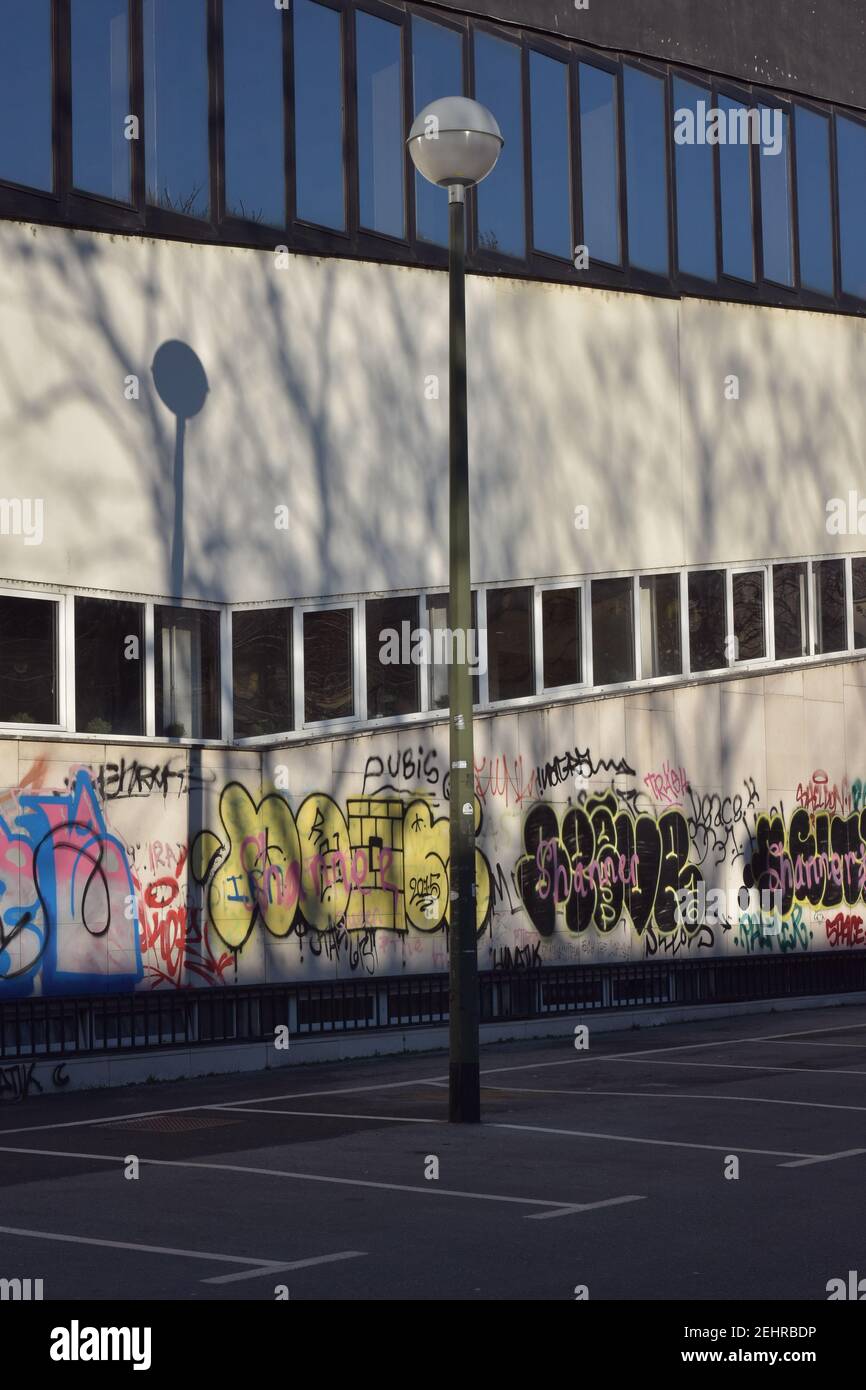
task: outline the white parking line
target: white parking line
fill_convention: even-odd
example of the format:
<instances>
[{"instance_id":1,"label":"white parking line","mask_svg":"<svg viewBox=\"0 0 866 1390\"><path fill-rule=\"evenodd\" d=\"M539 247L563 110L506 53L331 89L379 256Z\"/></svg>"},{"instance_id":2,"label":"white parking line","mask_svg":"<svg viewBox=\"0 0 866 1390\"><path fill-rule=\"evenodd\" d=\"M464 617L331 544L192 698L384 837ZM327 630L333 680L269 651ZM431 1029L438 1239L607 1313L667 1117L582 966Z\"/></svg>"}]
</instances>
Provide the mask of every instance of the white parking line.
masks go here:
<instances>
[{"instance_id":1,"label":"white parking line","mask_svg":"<svg viewBox=\"0 0 866 1390\"><path fill-rule=\"evenodd\" d=\"M198 1160L168 1160L137 1156L140 1164L155 1167L193 1169L222 1173L236 1173L266 1176L309 1182L442 1197L447 1196L458 1198L538 1207L562 1209L568 1207L575 1209L580 1204L559 1200L541 1199L440 1188L434 1185L425 1186L391 1183L272 1169L249 1165L209 1162ZM124 1163L128 1160L122 1155L22 1148L0 1145L0 1153L95 1161L109 1163Z\"/></svg>"},{"instance_id":2,"label":"white parking line","mask_svg":"<svg viewBox=\"0 0 866 1390\"><path fill-rule=\"evenodd\" d=\"M609 1142L627 1143L718 1152L789 1158L824 1158L820 1155L806 1155L794 1152L744 1148L738 1145L725 1146L627 1136L607 1133L495 1122L489 1127L602 1140Z\"/></svg>"},{"instance_id":3,"label":"white parking line","mask_svg":"<svg viewBox=\"0 0 866 1390\"><path fill-rule=\"evenodd\" d=\"M780 1164L781 1167L794 1167L807 1166L812 1164L828 1162L853 1156L857 1156L866 1153L865 1149L853 1149L846 1151L841 1151L837 1153Z\"/></svg>"},{"instance_id":4,"label":"white parking line","mask_svg":"<svg viewBox=\"0 0 866 1390\"><path fill-rule=\"evenodd\" d=\"M618 1062L623 1061L662 1066L685 1067L696 1067L716 1069L740 1069L764 1072L799 1073L823 1076L834 1075L852 1076L866 1075L866 1070L851 1068L836 1069L832 1068L814 1068L790 1066L777 1066L770 1064L741 1064L724 1061L717 1062L677 1061L666 1059L655 1059L651 1057L636 1054L619 1057L598 1057L594 1060L601 1062Z\"/></svg>"},{"instance_id":5,"label":"white parking line","mask_svg":"<svg viewBox=\"0 0 866 1390\"><path fill-rule=\"evenodd\" d=\"M632 1195L608 1199L572 1207L565 1207L560 1209L542 1213L532 1213L523 1219L542 1220L553 1219L577 1213L635 1202L648 1199L644 1196Z\"/></svg>"},{"instance_id":6,"label":"white parking line","mask_svg":"<svg viewBox=\"0 0 866 1390\"><path fill-rule=\"evenodd\" d=\"M866 1106L862 1106L733 1095L714 1095L703 1093L686 1093L669 1091L656 1093L647 1091L631 1092L618 1090L612 1091L595 1089L518 1087L505 1085L501 1086L489 1084L483 1090L500 1090L507 1093L514 1092L521 1094L563 1095L575 1097L615 1097L668 1100L691 1100L698 1099L723 1103L736 1102L862 1112L866 1111Z\"/></svg>"},{"instance_id":7,"label":"white parking line","mask_svg":"<svg viewBox=\"0 0 866 1390\"><path fill-rule=\"evenodd\" d=\"M250 1266L241 1273L205 1279L203 1283L223 1283L281 1271L298 1269L320 1264L366 1256L367 1252L348 1251L296 1261L288 1262L249 1257L240 1257L217 1253L81 1236L5 1226L0 1226L0 1233L27 1238L163 1255Z\"/></svg>"},{"instance_id":8,"label":"white parking line","mask_svg":"<svg viewBox=\"0 0 866 1390\"><path fill-rule=\"evenodd\" d=\"M210 1111L225 1111L237 1114L245 1113L296 1116L305 1116L340 1119L364 1120L408 1124L449 1124L447 1120L440 1118L409 1117L351 1113L347 1112L325 1112L298 1110L291 1110L280 1108L246 1107L240 1108L232 1103L202 1107Z\"/></svg>"}]
</instances>

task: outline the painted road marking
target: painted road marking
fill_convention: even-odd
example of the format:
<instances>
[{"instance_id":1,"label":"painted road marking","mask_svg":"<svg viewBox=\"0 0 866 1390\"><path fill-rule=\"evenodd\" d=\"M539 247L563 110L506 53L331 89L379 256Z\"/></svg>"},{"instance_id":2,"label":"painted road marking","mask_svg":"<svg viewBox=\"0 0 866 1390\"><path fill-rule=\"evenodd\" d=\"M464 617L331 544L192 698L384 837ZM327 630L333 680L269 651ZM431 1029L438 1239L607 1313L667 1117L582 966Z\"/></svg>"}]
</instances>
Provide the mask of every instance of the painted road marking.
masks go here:
<instances>
[{"instance_id":1,"label":"painted road marking","mask_svg":"<svg viewBox=\"0 0 866 1390\"><path fill-rule=\"evenodd\" d=\"M807 1166L812 1164L823 1163L845 1158L865 1154L866 1150L862 1149L853 1149L832 1154L810 1158L803 1159L792 1162L788 1162L778 1165L782 1167L794 1167Z\"/></svg>"},{"instance_id":2,"label":"painted road marking","mask_svg":"<svg viewBox=\"0 0 866 1390\"><path fill-rule=\"evenodd\" d=\"M819 1155L806 1155L794 1152L744 1148L738 1145L716 1145L619 1135L606 1133L514 1124L501 1122L488 1123L489 1127L594 1139L615 1142L722 1152L728 1154L732 1152L766 1156L789 1158L807 1158L812 1159L824 1157Z\"/></svg>"},{"instance_id":3,"label":"painted road marking","mask_svg":"<svg viewBox=\"0 0 866 1390\"><path fill-rule=\"evenodd\" d=\"M241 1257L217 1253L81 1236L5 1226L0 1226L0 1233L28 1238L125 1250L218 1262L253 1266L241 1273L201 1280L205 1283L220 1283L253 1277L263 1274L298 1269L319 1264L366 1256L367 1252L348 1251L296 1261L288 1262L249 1257Z\"/></svg>"},{"instance_id":4,"label":"painted road marking","mask_svg":"<svg viewBox=\"0 0 866 1390\"><path fill-rule=\"evenodd\" d=\"M427 1118L361 1114L342 1112L323 1112L291 1110L280 1108L246 1107L241 1108L228 1103L219 1105L209 1105L205 1109L224 1111L242 1115L246 1113L295 1116L306 1116L328 1118L376 1121L410 1124L449 1124L447 1120L440 1118Z\"/></svg>"},{"instance_id":5,"label":"painted road marking","mask_svg":"<svg viewBox=\"0 0 866 1390\"><path fill-rule=\"evenodd\" d=\"M647 1091L636 1092L570 1088L543 1088L496 1085L491 1083L481 1089L488 1090L500 1090L507 1093L562 1095L576 1097L620 1097L641 1099L652 1098L663 1100L691 1100L698 1099L725 1103L734 1102L814 1108L859 1112L866 1112L866 1106L860 1106L747 1096L673 1092L655 1093Z\"/></svg>"},{"instance_id":6,"label":"painted road marking","mask_svg":"<svg viewBox=\"0 0 866 1390\"><path fill-rule=\"evenodd\" d=\"M138 1164L158 1167L196 1169L217 1172L229 1172L285 1178L294 1180L388 1191L477 1200L559 1209L577 1205L562 1200L538 1199L498 1194L492 1194L414 1185L391 1183L272 1169L253 1166L189 1160L168 1160L137 1156ZM0 1153L17 1154L113 1163L126 1163L128 1158L120 1155L76 1152L0 1146Z\"/></svg>"},{"instance_id":7,"label":"painted road marking","mask_svg":"<svg viewBox=\"0 0 866 1390\"><path fill-rule=\"evenodd\" d=\"M582 1204L578 1206L566 1207L548 1212L528 1214L524 1219L542 1220L551 1219L592 1210L630 1203L642 1200L647 1200L646 1196L632 1195L608 1199L592 1203Z\"/></svg>"},{"instance_id":8,"label":"painted road marking","mask_svg":"<svg viewBox=\"0 0 866 1390\"><path fill-rule=\"evenodd\" d=\"M637 1055L626 1055L622 1057L596 1057L596 1062L615 1062L626 1061L653 1065L683 1067L696 1067L716 1069L738 1069L753 1070L762 1072L799 1073L823 1076L834 1075L852 1076L866 1075L866 1070L851 1068L836 1069L832 1068L815 1068L753 1064L741 1064L723 1061L717 1063L694 1061L677 1061L666 1059L658 1059Z\"/></svg>"}]
</instances>

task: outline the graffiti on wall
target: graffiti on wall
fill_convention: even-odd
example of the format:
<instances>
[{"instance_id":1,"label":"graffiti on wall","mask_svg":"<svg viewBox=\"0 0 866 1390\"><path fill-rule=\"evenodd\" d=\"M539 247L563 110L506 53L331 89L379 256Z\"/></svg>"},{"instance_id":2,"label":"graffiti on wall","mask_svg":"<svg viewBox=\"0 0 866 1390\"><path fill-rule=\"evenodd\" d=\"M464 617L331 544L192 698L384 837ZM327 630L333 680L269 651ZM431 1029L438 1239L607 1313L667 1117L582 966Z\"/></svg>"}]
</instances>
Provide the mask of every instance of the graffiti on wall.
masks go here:
<instances>
[{"instance_id":1,"label":"graffiti on wall","mask_svg":"<svg viewBox=\"0 0 866 1390\"><path fill-rule=\"evenodd\" d=\"M44 787L46 762L36 763L19 786L0 791L0 996L209 987L310 974L333 976L447 969L450 896L447 762L435 745L389 750L384 739L358 764L357 793L310 790L294 796L269 784L187 768L183 754L147 763L125 760L69 769L60 789ZM490 970L533 970L568 961L611 961L712 952L749 955L866 947L866 808L861 784L817 770L800 780L790 804L766 807L754 777L729 790L697 789L682 764L660 759L638 772L624 755L605 756L577 745L544 761L504 749L475 759L477 930ZM293 783L303 784L303 749L299 752Z\"/></svg>"}]
</instances>

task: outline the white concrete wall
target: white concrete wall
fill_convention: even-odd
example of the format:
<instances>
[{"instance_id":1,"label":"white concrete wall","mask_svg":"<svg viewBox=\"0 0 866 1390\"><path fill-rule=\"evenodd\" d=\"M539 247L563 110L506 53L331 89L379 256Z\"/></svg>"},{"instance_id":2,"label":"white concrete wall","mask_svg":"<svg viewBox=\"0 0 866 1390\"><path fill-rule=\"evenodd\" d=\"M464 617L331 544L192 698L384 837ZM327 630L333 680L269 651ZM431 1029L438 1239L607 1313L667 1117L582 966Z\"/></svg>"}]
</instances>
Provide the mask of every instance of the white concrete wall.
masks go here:
<instances>
[{"instance_id":1,"label":"white concrete wall","mask_svg":"<svg viewBox=\"0 0 866 1390\"><path fill-rule=\"evenodd\" d=\"M446 728L440 724L266 752L124 747L8 739L0 742L0 909L4 946L0 956L0 999L63 990L217 988L236 983L392 976L447 968L448 828ZM844 661L797 672L704 684L478 719L476 747L480 961L483 967L846 951L866 945L866 663ZM699 921L687 928L674 922L674 894L701 885L725 896L702 899ZM735 896L752 870L759 886L786 888L781 910L761 912L756 890L741 906ZM585 828L577 846L568 830L577 818ZM613 862L605 885L593 864Z\"/></svg>"},{"instance_id":2,"label":"white concrete wall","mask_svg":"<svg viewBox=\"0 0 866 1390\"><path fill-rule=\"evenodd\" d=\"M0 497L44 498L45 536L40 546L25 546L21 536L0 536L0 579L238 602L410 588L446 581L447 303L444 273L293 255L281 271L270 254L6 223L0 224ZM558 576L678 564L823 554L862 548L863 538L827 535L825 502L859 486L866 433L862 321L850 317L686 301L472 276L468 290L475 581ZM187 343L201 359L210 387L205 407L184 429L184 574L182 584L171 575L176 419L156 396L150 371L156 349L172 338ZM141 378L140 400L125 399L124 380L131 373ZM574 507L590 506L590 529L574 530ZM290 530L274 528L274 507L291 507ZM740 400L725 400L725 377L739 376ZM440 377L440 399L426 399L425 381Z\"/></svg>"}]
</instances>

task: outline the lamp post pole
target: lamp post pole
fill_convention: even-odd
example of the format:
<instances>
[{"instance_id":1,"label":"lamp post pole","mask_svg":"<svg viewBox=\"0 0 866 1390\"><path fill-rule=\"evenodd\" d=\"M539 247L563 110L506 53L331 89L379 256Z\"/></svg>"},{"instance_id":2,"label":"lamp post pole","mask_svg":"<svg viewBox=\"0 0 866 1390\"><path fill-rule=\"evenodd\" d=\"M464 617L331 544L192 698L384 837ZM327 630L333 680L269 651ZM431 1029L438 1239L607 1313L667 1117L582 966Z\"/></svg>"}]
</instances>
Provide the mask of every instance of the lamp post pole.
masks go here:
<instances>
[{"instance_id":1,"label":"lamp post pole","mask_svg":"<svg viewBox=\"0 0 866 1390\"><path fill-rule=\"evenodd\" d=\"M449 626L452 635L449 674L450 778L449 1115L451 1122L476 1123L480 1120L479 1013L476 923L475 837L472 677L469 665L469 636L472 625L471 598L465 299L465 189L459 184L449 187Z\"/></svg>"},{"instance_id":2,"label":"lamp post pole","mask_svg":"<svg viewBox=\"0 0 866 1390\"><path fill-rule=\"evenodd\" d=\"M468 659L472 626L471 595L465 296L465 189L483 180L495 166L504 142L494 116L477 102L458 96L431 102L416 117L407 142L414 165L434 185L448 189L449 211L449 587L448 628L450 633L449 718L450 803L449 808L449 1120L454 1123L476 1123L480 1121L479 1016L475 863L475 825L472 675ZM476 639L475 652L480 655L482 644Z\"/></svg>"}]
</instances>

